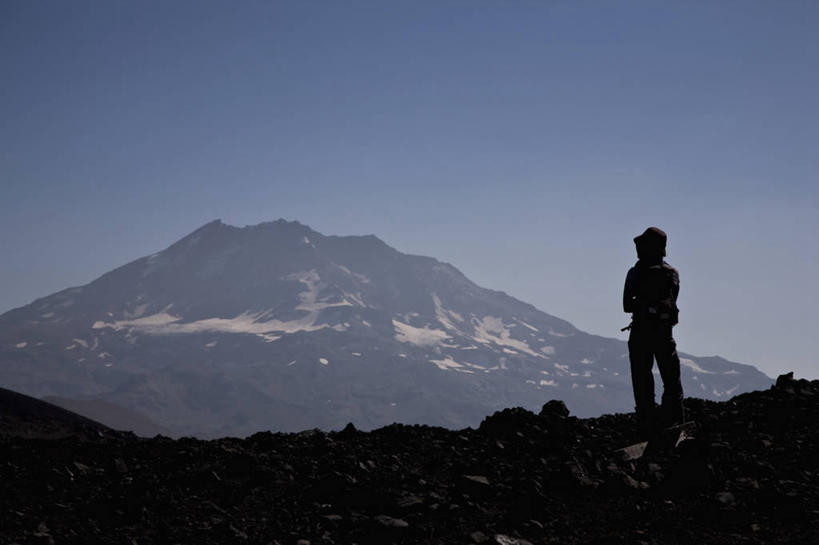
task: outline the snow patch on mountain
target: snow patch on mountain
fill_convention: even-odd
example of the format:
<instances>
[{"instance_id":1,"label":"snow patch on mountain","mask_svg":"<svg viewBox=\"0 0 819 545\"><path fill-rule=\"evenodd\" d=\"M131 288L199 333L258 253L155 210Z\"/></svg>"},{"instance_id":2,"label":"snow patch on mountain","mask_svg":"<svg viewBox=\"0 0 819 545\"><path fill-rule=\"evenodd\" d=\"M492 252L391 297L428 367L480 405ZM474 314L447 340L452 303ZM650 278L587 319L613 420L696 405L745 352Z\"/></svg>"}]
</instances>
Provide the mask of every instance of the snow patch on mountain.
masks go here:
<instances>
[{"instance_id":1,"label":"snow patch on mountain","mask_svg":"<svg viewBox=\"0 0 819 545\"><path fill-rule=\"evenodd\" d=\"M334 263L334 265L347 274L351 276L360 282L366 284L370 283L370 279L366 276L352 271L346 266Z\"/></svg>"},{"instance_id":2,"label":"snow patch on mountain","mask_svg":"<svg viewBox=\"0 0 819 545\"><path fill-rule=\"evenodd\" d=\"M475 336L472 338L477 342L484 344L495 344L501 347L507 347L540 358L546 357L532 350L526 342L512 338L510 328L504 324L502 318L490 316L486 316L480 320L473 318L473 324L475 327Z\"/></svg>"},{"instance_id":3,"label":"snow patch on mountain","mask_svg":"<svg viewBox=\"0 0 819 545\"><path fill-rule=\"evenodd\" d=\"M367 308L368 306L364 301L360 293L355 293L353 294L344 292L345 300L348 298L352 301L352 303L363 308Z\"/></svg>"},{"instance_id":4,"label":"snow patch on mountain","mask_svg":"<svg viewBox=\"0 0 819 545\"><path fill-rule=\"evenodd\" d=\"M523 321L518 320L517 323L535 332L539 332L539 330L533 326Z\"/></svg>"},{"instance_id":5,"label":"snow patch on mountain","mask_svg":"<svg viewBox=\"0 0 819 545\"><path fill-rule=\"evenodd\" d=\"M476 369L485 370L485 368L479 365L473 364L466 362L461 363L456 361L450 356L447 356L443 359L430 359L429 361L433 363L442 370L453 370L464 373L474 374L473 370L467 368L467 367Z\"/></svg>"},{"instance_id":6,"label":"snow patch on mountain","mask_svg":"<svg viewBox=\"0 0 819 545\"><path fill-rule=\"evenodd\" d=\"M713 372L705 370L697 364L697 363L690 359L685 358L681 358L680 361L681 365L690 368L693 372L697 373L706 374L714 374Z\"/></svg>"},{"instance_id":7,"label":"snow patch on mountain","mask_svg":"<svg viewBox=\"0 0 819 545\"><path fill-rule=\"evenodd\" d=\"M464 322L463 316L453 311L448 310L444 308L439 297L435 294L432 294L432 298L435 306L435 312L437 320L447 329L454 331L459 331L457 326L453 322L453 320L460 322Z\"/></svg>"},{"instance_id":8,"label":"snow patch on mountain","mask_svg":"<svg viewBox=\"0 0 819 545\"><path fill-rule=\"evenodd\" d=\"M321 288L319 274L314 270L292 274L287 277L289 279L295 279L307 286L307 291L300 292L299 295L301 302L295 309L302 310L313 313L327 308L345 306L354 306L354 304L346 300L346 298L339 302L334 302L318 301L318 295Z\"/></svg>"},{"instance_id":9,"label":"snow patch on mountain","mask_svg":"<svg viewBox=\"0 0 819 545\"><path fill-rule=\"evenodd\" d=\"M167 313L161 313L143 318L132 320L123 320L112 322L94 322L92 329L110 328L116 331L126 329L133 330L150 335L194 334L207 332L251 334L259 336L269 340L275 340L281 337L269 335L273 333L294 333L302 331L314 331L330 327L329 324L315 324L318 312L311 312L301 319L286 321L275 319L260 321L263 316L268 315L271 310L254 313L245 312L233 318L211 318L185 323L180 323L181 317L171 315Z\"/></svg>"},{"instance_id":10,"label":"snow patch on mountain","mask_svg":"<svg viewBox=\"0 0 819 545\"><path fill-rule=\"evenodd\" d=\"M130 312L125 310L124 314L125 318L134 319L138 318L143 317L149 306L149 303L143 303L136 306L133 311Z\"/></svg>"},{"instance_id":11,"label":"snow patch on mountain","mask_svg":"<svg viewBox=\"0 0 819 545\"><path fill-rule=\"evenodd\" d=\"M439 344L446 340L452 338L445 331L425 326L421 328L415 327L394 319L392 321L395 331L395 339L400 342L413 344L419 346L431 346Z\"/></svg>"},{"instance_id":12,"label":"snow patch on mountain","mask_svg":"<svg viewBox=\"0 0 819 545\"><path fill-rule=\"evenodd\" d=\"M142 330L147 330L159 327L179 321L182 318L171 315L165 311L141 318L109 322L97 321L92 325L92 329L97 329L110 328L115 330L119 330L131 327Z\"/></svg>"},{"instance_id":13,"label":"snow patch on mountain","mask_svg":"<svg viewBox=\"0 0 819 545\"><path fill-rule=\"evenodd\" d=\"M432 359L428 360L443 370L456 369L460 369L464 367L463 365L455 361L451 356L448 356L444 359L440 359L436 360Z\"/></svg>"},{"instance_id":14,"label":"snow patch on mountain","mask_svg":"<svg viewBox=\"0 0 819 545\"><path fill-rule=\"evenodd\" d=\"M355 305L347 300L348 294L340 301L332 302L322 301L318 299L321 288L320 276L313 270L288 275L287 279L294 279L304 284L308 289L299 293L300 304L293 310L306 312L305 316L297 319L284 321L275 318L265 319L273 315L273 309L254 312L247 311L232 318L210 318L189 322L182 322L183 318L169 313L169 307L158 313L148 316L109 322L97 321L92 325L92 329L110 328L116 331L127 329L151 335L193 334L207 332L250 334L259 336L270 342L279 339L281 334L290 334L300 332L310 332L328 328L343 332L347 327L342 324L331 325L326 323L317 323L321 311L327 308L350 306ZM353 296L356 305L366 306L359 297Z\"/></svg>"}]
</instances>

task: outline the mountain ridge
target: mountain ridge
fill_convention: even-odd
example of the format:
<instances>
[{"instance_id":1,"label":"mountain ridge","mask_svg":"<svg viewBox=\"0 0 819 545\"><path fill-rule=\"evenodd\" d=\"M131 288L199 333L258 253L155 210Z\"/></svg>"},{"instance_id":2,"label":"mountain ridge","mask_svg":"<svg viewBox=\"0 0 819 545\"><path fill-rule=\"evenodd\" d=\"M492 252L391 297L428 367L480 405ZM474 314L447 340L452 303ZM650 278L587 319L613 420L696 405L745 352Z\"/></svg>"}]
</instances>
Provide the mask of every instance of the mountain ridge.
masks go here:
<instances>
[{"instance_id":1,"label":"mountain ridge","mask_svg":"<svg viewBox=\"0 0 819 545\"><path fill-rule=\"evenodd\" d=\"M475 424L483 415L506 406L539 407L544 397L563 397L573 412L586 416L631 409L631 388L625 342L580 331L570 323L499 291L479 287L452 265L430 257L402 253L374 236L325 236L300 223L282 220L235 228L215 219L156 253L125 263L83 286L63 290L0 316L0 381L39 398L48 395L107 400L144 413L179 434L245 434L268 428L294 431L299 426L333 429L352 421L366 430L397 421L458 427ZM685 394L724 399L738 392L766 387L773 381L750 365L681 354Z\"/></svg>"},{"instance_id":2,"label":"mountain ridge","mask_svg":"<svg viewBox=\"0 0 819 545\"><path fill-rule=\"evenodd\" d=\"M40 439L53 439L69 437L98 439L113 431L102 423L46 400L39 400L15 391L0 387L0 436L7 436Z\"/></svg>"}]
</instances>

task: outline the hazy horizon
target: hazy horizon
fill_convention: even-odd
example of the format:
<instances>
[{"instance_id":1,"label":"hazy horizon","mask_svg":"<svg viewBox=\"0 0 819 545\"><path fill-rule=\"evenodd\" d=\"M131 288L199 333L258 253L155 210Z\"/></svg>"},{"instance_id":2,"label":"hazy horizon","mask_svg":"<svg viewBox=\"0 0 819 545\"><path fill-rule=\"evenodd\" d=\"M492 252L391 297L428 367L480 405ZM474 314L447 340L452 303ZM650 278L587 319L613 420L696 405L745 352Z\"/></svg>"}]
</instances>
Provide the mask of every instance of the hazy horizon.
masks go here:
<instances>
[{"instance_id":1,"label":"hazy horizon","mask_svg":"<svg viewBox=\"0 0 819 545\"><path fill-rule=\"evenodd\" d=\"M629 321L619 304L626 271L636 260L632 238L653 224L669 233L668 261L681 272L680 321L676 334L681 351L751 364L771 376L792 370L800 377L819 378L814 359L819 349L819 291L814 280L819 264L819 186L816 179L819 136L819 6L809 2L744 2L668 4L635 1L614 4L449 2L385 3L71 2L7 3L0 7L0 68L5 84L0 93L1 252L0 313L67 287L84 284L120 265L162 249L214 218L240 226L281 218L297 220L326 235L374 234L401 252L431 256L452 264L480 286L504 291L589 333L625 339L619 329Z\"/></svg>"}]
</instances>

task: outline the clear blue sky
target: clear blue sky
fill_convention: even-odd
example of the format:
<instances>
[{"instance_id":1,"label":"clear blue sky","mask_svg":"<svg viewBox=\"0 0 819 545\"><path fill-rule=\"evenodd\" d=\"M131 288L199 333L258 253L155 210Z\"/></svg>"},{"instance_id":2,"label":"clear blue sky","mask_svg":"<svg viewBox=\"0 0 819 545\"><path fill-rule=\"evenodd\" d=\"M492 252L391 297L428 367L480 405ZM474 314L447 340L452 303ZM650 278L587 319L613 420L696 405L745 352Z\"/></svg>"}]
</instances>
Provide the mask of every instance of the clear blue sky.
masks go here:
<instances>
[{"instance_id":1,"label":"clear blue sky","mask_svg":"<svg viewBox=\"0 0 819 545\"><path fill-rule=\"evenodd\" d=\"M158 250L214 218L239 226L279 218L296 219L326 234L375 234L401 251L435 256L456 266L481 285L505 291L594 334L624 338L620 296L626 271L634 260L633 237L651 224L669 232L669 261L682 272L681 322L676 334L681 350L754 364L771 375L790 370L804 377L819 378L819 243L819 3L813 1L629 2L603 1L224 2L6 1L0 4L0 312L66 287L84 284L118 265Z\"/></svg>"}]
</instances>

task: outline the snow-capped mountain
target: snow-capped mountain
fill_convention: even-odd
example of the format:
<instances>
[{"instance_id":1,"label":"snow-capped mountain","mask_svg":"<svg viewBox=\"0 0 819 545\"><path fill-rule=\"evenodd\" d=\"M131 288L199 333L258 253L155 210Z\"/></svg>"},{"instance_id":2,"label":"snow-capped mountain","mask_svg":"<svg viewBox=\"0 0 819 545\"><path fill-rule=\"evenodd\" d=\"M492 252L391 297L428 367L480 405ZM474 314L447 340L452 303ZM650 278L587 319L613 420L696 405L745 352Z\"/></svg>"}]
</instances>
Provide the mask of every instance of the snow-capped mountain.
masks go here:
<instances>
[{"instance_id":1,"label":"snow-capped mountain","mask_svg":"<svg viewBox=\"0 0 819 545\"><path fill-rule=\"evenodd\" d=\"M373 236L324 236L297 222L278 221L240 228L212 221L159 253L133 261L82 287L68 289L0 315L0 384L31 395L105 399L142 412L177 433L207 436L250 433L264 429L290 431L312 427L338 428L350 421L365 429L397 421L458 427L473 426L496 409L517 405L536 410L548 399L562 399L580 417L633 408L626 343L584 333L566 322L503 293L478 287L452 266L432 258L402 254ZM773 381L753 367L718 359L682 355L685 395L724 400L739 392L768 387Z\"/></svg>"}]
</instances>

